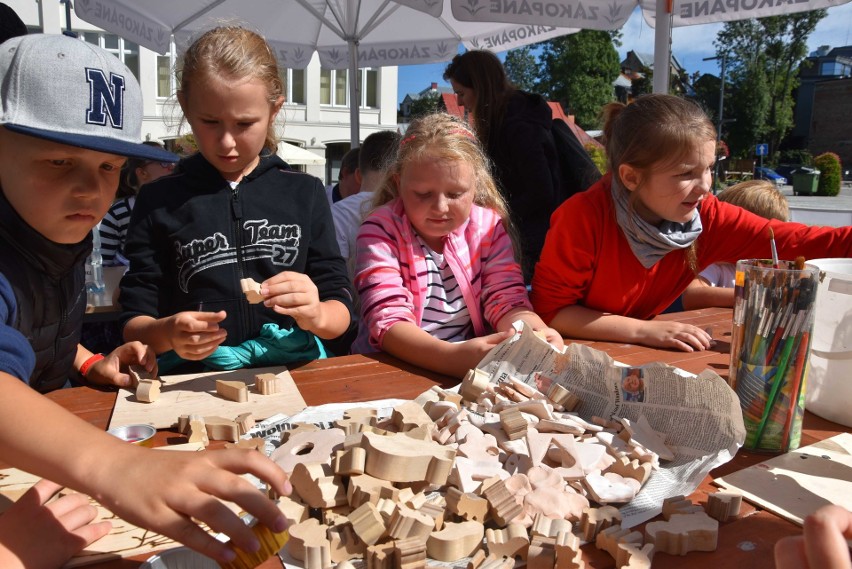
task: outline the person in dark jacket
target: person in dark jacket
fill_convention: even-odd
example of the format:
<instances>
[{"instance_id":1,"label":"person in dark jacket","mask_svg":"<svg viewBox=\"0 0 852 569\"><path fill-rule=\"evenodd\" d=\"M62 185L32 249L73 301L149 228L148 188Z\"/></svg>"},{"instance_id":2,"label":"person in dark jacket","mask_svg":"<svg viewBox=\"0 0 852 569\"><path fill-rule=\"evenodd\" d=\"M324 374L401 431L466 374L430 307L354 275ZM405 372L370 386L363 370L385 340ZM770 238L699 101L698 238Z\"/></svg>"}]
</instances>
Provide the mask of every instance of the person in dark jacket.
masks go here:
<instances>
[{"instance_id":1,"label":"person in dark jacket","mask_svg":"<svg viewBox=\"0 0 852 569\"><path fill-rule=\"evenodd\" d=\"M553 121L551 108L543 97L516 89L510 83L500 60L490 51L474 50L455 56L444 72L444 79L450 81L459 103L473 118L471 122L479 140L492 162L495 179L509 206L512 221L519 233L520 249L519 254L525 281L529 285L549 227L550 216L564 198L561 194L562 181L556 147L550 130Z\"/></svg>"},{"instance_id":2,"label":"person in dark jacket","mask_svg":"<svg viewBox=\"0 0 852 569\"><path fill-rule=\"evenodd\" d=\"M338 249L330 209L322 184L315 177L293 171L273 153L277 145L273 121L283 102L282 86L274 56L262 37L242 27L219 27L205 33L189 47L180 65L178 100L193 131L200 152L182 161L177 172L143 187L133 211L125 249L130 266L121 283L123 337L146 342L160 355L160 370L168 370L187 361L202 361L207 368L226 369L272 365L327 356L322 340L334 340L347 332L352 320L352 291L345 264ZM242 291L243 278L258 281L262 303L249 304Z\"/></svg>"}]
</instances>

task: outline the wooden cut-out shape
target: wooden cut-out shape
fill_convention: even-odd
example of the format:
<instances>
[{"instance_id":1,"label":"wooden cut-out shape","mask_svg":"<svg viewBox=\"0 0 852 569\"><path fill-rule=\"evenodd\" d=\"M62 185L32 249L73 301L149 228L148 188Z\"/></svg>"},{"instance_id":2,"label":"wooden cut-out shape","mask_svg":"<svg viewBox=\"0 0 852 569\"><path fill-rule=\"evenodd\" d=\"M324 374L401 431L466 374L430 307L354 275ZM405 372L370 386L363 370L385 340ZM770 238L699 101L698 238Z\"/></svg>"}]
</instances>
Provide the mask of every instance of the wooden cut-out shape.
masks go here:
<instances>
[{"instance_id":1,"label":"wooden cut-out shape","mask_svg":"<svg viewBox=\"0 0 852 569\"><path fill-rule=\"evenodd\" d=\"M330 546L330 551L331 561L337 563L351 559L363 557L365 550L365 545L357 537L353 530L351 524L347 522L327 528L327 536Z\"/></svg>"},{"instance_id":2,"label":"wooden cut-out shape","mask_svg":"<svg viewBox=\"0 0 852 569\"><path fill-rule=\"evenodd\" d=\"M136 389L136 397L138 401L146 403L153 403L159 398L160 394L161 381L157 379L140 379Z\"/></svg>"},{"instance_id":3,"label":"wooden cut-out shape","mask_svg":"<svg viewBox=\"0 0 852 569\"><path fill-rule=\"evenodd\" d=\"M216 380L216 391L219 396L227 400L237 402L248 402L248 391L245 382L225 380Z\"/></svg>"},{"instance_id":4,"label":"wooden cut-out shape","mask_svg":"<svg viewBox=\"0 0 852 569\"><path fill-rule=\"evenodd\" d=\"M528 516L533 517L539 513L551 518L561 517L566 520L576 521L581 518L583 510L589 507L589 502L586 497L571 490L560 488L543 486L535 489L524 497L524 511Z\"/></svg>"},{"instance_id":5,"label":"wooden cut-out shape","mask_svg":"<svg viewBox=\"0 0 852 569\"><path fill-rule=\"evenodd\" d=\"M350 513L348 517L354 532L363 542L369 545L375 545L386 532L386 527L383 519L376 506L370 503L364 503Z\"/></svg>"},{"instance_id":6,"label":"wooden cut-out shape","mask_svg":"<svg viewBox=\"0 0 852 569\"><path fill-rule=\"evenodd\" d=\"M528 425L527 421L518 409L514 408L510 408L500 412L500 423L505 433L509 440L514 440L524 437L526 433Z\"/></svg>"},{"instance_id":7,"label":"wooden cut-out shape","mask_svg":"<svg viewBox=\"0 0 852 569\"><path fill-rule=\"evenodd\" d=\"M635 443L658 455L661 460L674 460L674 454L666 445L660 434L653 429L645 416L641 415L638 421L634 422L622 418L621 421L629 435L631 442Z\"/></svg>"},{"instance_id":8,"label":"wooden cut-out shape","mask_svg":"<svg viewBox=\"0 0 852 569\"><path fill-rule=\"evenodd\" d=\"M536 429L541 433L559 433L577 435L582 435L586 430L572 421L566 421L562 419L555 419L553 420L543 420L536 424Z\"/></svg>"},{"instance_id":9,"label":"wooden cut-out shape","mask_svg":"<svg viewBox=\"0 0 852 569\"><path fill-rule=\"evenodd\" d=\"M530 543L527 558L527 569L551 569L555 568L556 558L555 539L542 536L534 536Z\"/></svg>"},{"instance_id":10,"label":"wooden cut-out shape","mask_svg":"<svg viewBox=\"0 0 852 569\"><path fill-rule=\"evenodd\" d=\"M718 522L702 511L698 513L686 514L675 514L667 521L652 522L646 525L645 530L647 542L654 544L656 551L668 553L674 555L684 555L691 551L716 551L718 536Z\"/></svg>"},{"instance_id":11,"label":"wooden cut-out shape","mask_svg":"<svg viewBox=\"0 0 852 569\"><path fill-rule=\"evenodd\" d=\"M250 412L239 414L235 419L235 423L236 422L239 428L239 434L243 435L247 434L249 430L253 428L256 424L252 413Z\"/></svg>"},{"instance_id":12,"label":"wooden cut-out shape","mask_svg":"<svg viewBox=\"0 0 852 569\"><path fill-rule=\"evenodd\" d=\"M184 435L189 435L189 427L190 415L185 414L179 416L176 427L177 432Z\"/></svg>"},{"instance_id":13,"label":"wooden cut-out shape","mask_svg":"<svg viewBox=\"0 0 852 569\"><path fill-rule=\"evenodd\" d=\"M330 465L317 463L308 465L301 463L296 463L290 478L294 490L307 505L314 508L329 508L347 504L347 498L343 488L338 479L332 475Z\"/></svg>"},{"instance_id":14,"label":"wooden cut-out shape","mask_svg":"<svg viewBox=\"0 0 852 569\"><path fill-rule=\"evenodd\" d=\"M364 474L366 462L366 450L360 447L356 447L346 450L336 450L334 460L334 468L335 474L349 476Z\"/></svg>"},{"instance_id":15,"label":"wooden cut-out shape","mask_svg":"<svg viewBox=\"0 0 852 569\"><path fill-rule=\"evenodd\" d=\"M321 511L321 522L328 526L335 526L347 524L349 523L348 516L354 509L345 504L343 505L325 509Z\"/></svg>"},{"instance_id":16,"label":"wooden cut-out shape","mask_svg":"<svg viewBox=\"0 0 852 569\"><path fill-rule=\"evenodd\" d=\"M258 393L262 395L271 395L283 392L286 390L287 382L285 378L272 373L264 373L255 375L255 388Z\"/></svg>"},{"instance_id":17,"label":"wooden cut-out shape","mask_svg":"<svg viewBox=\"0 0 852 569\"><path fill-rule=\"evenodd\" d=\"M504 481L499 481L484 491L483 495L487 499L490 506L491 515L498 524L504 526L519 516L523 514L523 508L521 507L507 488Z\"/></svg>"},{"instance_id":18,"label":"wooden cut-out shape","mask_svg":"<svg viewBox=\"0 0 852 569\"><path fill-rule=\"evenodd\" d=\"M611 465L614 459L608 455L606 447L602 445L588 442L576 442L566 439L554 439L553 441L557 447L563 450L561 461L561 468L557 469L560 475L567 480L580 480L590 473L598 470L602 470Z\"/></svg>"},{"instance_id":19,"label":"wooden cut-out shape","mask_svg":"<svg viewBox=\"0 0 852 569\"><path fill-rule=\"evenodd\" d=\"M619 422L614 420L596 416L592 416L591 419L592 422L604 428L611 430L615 432L619 432L623 429L623 425Z\"/></svg>"},{"instance_id":20,"label":"wooden cut-out shape","mask_svg":"<svg viewBox=\"0 0 852 569\"><path fill-rule=\"evenodd\" d=\"M370 433L364 433L364 447L367 452L365 472L374 477L394 482L427 482L438 486L444 485L453 466L455 451L432 442L413 439L402 434L387 436L381 436Z\"/></svg>"},{"instance_id":21,"label":"wooden cut-out shape","mask_svg":"<svg viewBox=\"0 0 852 569\"><path fill-rule=\"evenodd\" d=\"M482 523L474 521L466 521L458 523L446 523L442 530L431 533L427 541L427 554L430 558L440 561L454 561L471 555L481 546L484 535L484 527Z\"/></svg>"},{"instance_id":22,"label":"wooden cut-out shape","mask_svg":"<svg viewBox=\"0 0 852 569\"><path fill-rule=\"evenodd\" d=\"M427 514L421 513L407 507L401 505L396 508L387 525L387 532L390 537L395 540L413 538L421 539L424 543L434 528L434 520Z\"/></svg>"},{"instance_id":23,"label":"wooden cut-out shape","mask_svg":"<svg viewBox=\"0 0 852 569\"><path fill-rule=\"evenodd\" d=\"M616 560L618 556L618 544L628 544L641 545L643 542L643 537L640 532L622 528L620 524L616 524L604 529L598 533L595 543L596 547L607 552Z\"/></svg>"},{"instance_id":24,"label":"wooden cut-out shape","mask_svg":"<svg viewBox=\"0 0 852 569\"><path fill-rule=\"evenodd\" d=\"M335 567L335 569L355 569L355 566L347 560L346 560L339 562Z\"/></svg>"},{"instance_id":25,"label":"wooden cut-out shape","mask_svg":"<svg viewBox=\"0 0 852 569\"><path fill-rule=\"evenodd\" d=\"M305 505L288 496L282 496L277 499L277 506L288 523L288 527L298 524L307 519L308 515L308 510Z\"/></svg>"},{"instance_id":26,"label":"wooden cut-out shape","mask_svg":"<svg viewBox=\"0 0 852 569\"><path fill-rule=\"evenodd\" d=\"M290 437L298 433L307 432L314 432L321 429L315 425L307 423L294 423L289 430L282 430L280 434L280 441L283 445L288 442Z\"/></svg>"},{"instance_id":27,"label":"wooden cut-out shape","mask_svg":"<svg viewBox=\"0 0 852 569\"><path fill-rule=\"evenodd\" d=\"M578 537L574 535L569 531L560 531L555 538L556 569L585 569L585 565L580 548L580 541Z\"/></svg>"},{"instance_id":28,"label":"wooden cut-out shape","mask_svg":"<svg viewBox=\"0 0 852 569\"><path fill-rule=\"evenodd\" d=\"M655 549L655 545L648 543L641 547L635 544L626 543L622 543L617 545L616 567L619 569L650 569Z\"/></svg>"},{"instance_id":29,"label":"wooden cut-out shape","mask_svg":"<svg viewBox=\"0 0 852 569\"><path fill-rule=\"evenodd\" d=\"M546 394L548 399L560 406L566 411L574 411L581 401L578 396L572 393L562 386L554 382L550 387Z\"/></svg>"},{"instance_id":30,"label":"wooden cut-out shape","mask_svg":"<svg viewBox=\"0 0 852 569\"><path fill-rule=\"evenodd\" d=\"M739 515L742 501L742 495L737 493L727 492L718 492L708 495L706 510L708 515L721 522L725 522Z\"/></svg>"},{"instance_id":31,"label":"wooden cut-out shape","mask_svg":"<svg viewBox=\"0 0 852 569\"><path fill-rule=\"evenodd\" d=\"M694 504L688 499L682 495L678 495L664 499L662 507L662 515L668 521L672 515L679 514L687 514L700 512L704 511L700 505Z\"/></svg>"},{"instance_id":32,"label":"wooden cut-out shape","mask_svg":"<svg viewBox=\"0 0 852 569\"><path fill-rule=\"evenodd\" d=\"M516 523L511 523L504 529L487 529L485 533L486 543L488 549L489 555L496 557L501 557L526 559L530 543L530 539L526 529L523 525Z\"/></svg>"},{"instance_id":33,"label":"wooden cut-out shape","mask_svg":"<svg viewBox=\"0 0 852 569\"><path fill-rule=\"evenodd\" d=\"M365 426L376 426L377 412L375 408L357 407L348 410L344 412L344 417L334 422L335 426L342 429L348 435L361 432Z\"/></svg>"},{"instance_id":34,"label":"wooden cut-out shape","mask_svg":"<svg viewBox=\"0 0 852 569\"><path fill-rule=\"evenodd\" d=\"M530 530L531 536L540 535L544 537L555 537L560 533L572 531L572 523L566 519L560 518L557 519L548 517L543 514L539 513L534 516L533 524Z\"/></svg>"},{"instance_id":35,"label":"wooden cut-out shape","mask_svg":"<svg viewBox=\"0 0 852 569\"><path fill-rule=\"evenodd\" d=\"M331 458L335 450L342 447L345 435L341 429L324 429L317 431L298 433L289 437L287 443L283 444L271 454L270 458L274 461L288 474L292 472L296 464L330 463Z\"/></svg>"},{"instance_id":36,"label":"wooden cut-out shape","mask_svg":"<svg viewBox=\"0 0 852 569\"><path fill-rule=\"evenodd\" d=\"M351 477L349 483L347 490L347 497L349 505L353 508L357 508L365 503L371 503L376 504L384 490L390 494L387 496L396 501L399 490L393 487L391 483L365 474Z\"/></svg>"},{"instance_id":37,"label":"wooden cut-out shape","mask_svg":"<svg viewBox=\"0 0 852 569\"><path fill-rule=\"evenodd\" d=\"M314 518L308 518L303 521L288 528L290 539L287 544L287 551L295 559L304 561L306 554L306 547L310 546L315 547L328 546L328 541L326 535L327 528Z\"/></svg>"},{"instance_id":38,"label":"wooden cut-out shape","mask_svg":"<svg viewBox=\"0 0 852 569\"><path fill-rule=\"evenodd\" d=\"M235 442L239 439L239 428L236 422L227 419L222 417L213 416L203 417L208 438L212 440Z\"/></svg>"},{"instance_id":39,"label":"wooden cut-out shape","mask_svg":"<svg viewBox=\"0 0 852 569\"><path fill-rule=\"evenodd\" d=\"M191 415L189 418L189 431L188 442L191 443L200 442L206 447L209 443L209 439L206 431L206 427L203 419L197 415Z\"/></svg>"},{"instance_id":40,"label":"wooden cut-out shape","mask_svg":"<svg viewBox=\"0 0 852 569\"><path fill-rule=\"evenodd\" d=\"M306 545L305 550L304 569L326 569L331 566L330 545L326 539L326 542L318 545Z\"/></svg>"},{"instance_id":41,"label":"wooden cut-out shape","mask_svg":"<svg viewBox=\"0 0 852 569\"><path fill-rule=\"evenodd\" d=\"M425 569L427 560L426 545L426 540L419 537L411 537L413 538L398 539L394 541L394 548L395 566L401 569Z\"/></svg>"},{"instance_id":42,"label":"wooden cut-out shape","mask_svg":"<svg viewBox=\"0 0 852 569\"><path fill-rule=\"evenodd\" d=\"M478 369L473 369L468 371L461 384L459 392L463 400L471 402L477 401L480 395L485 392L493 389L488 374Z\"/></svg>"},{"instance_id":43,"label":"wooden cut-out shape","mask_svg":"<svg viewBox=\"0 0 852 569\"><path fill-rule=\"evenodd\" d=\"M600 504L621 503L626 503L633 499L640 489L642 484L632 478L625 478L617 474L610 472L602 474L598 471L594 471L586 475L583 481L584 485L592 499Z\"/></svg>"},{"instance_id":44,"label":"wooden cut-out shape","mask_svg":"<svg viewBox=\"0 0 852 569\"><path fill-rule=\"evenodd\" d=\"M486 554L486 553L483 549L479 549L470 559L467 565L466 569L479 569L481 565L485 562L485 560L491 556Z\"/></svg>"},{"instance_id":45,"label":"wooden cut-out shape","mask_svg":"<svg viewBox=\"0 0 852 569\"><path fill-rule=\"evenodd\" d=\"M446 511L445 504L439 501L433 499L426 502L419 509L419 511L429 516L433 519L435 530L439 531L443 528Z\"/></svg>"},{"instance_id":46,"label":"wooden cut-out shape","mask_svg":"<svg viewBox=\"0 0 852 569\"><path fill-rule=\"evenodd\" d=\"M484 523L489 509L489 504L487 500L472 493L464 493L453 487L449 487L446 496L447 509L461 518L466 521L478 521Z\"/></svg>"},{"instance_id":47,"label":"wooden cut-out shape","mask_svg":"<svg viewBox=\"0 0 852 569\"><path fill-rule=\"evenodd\" d=\"M622 456L615 461L606 471L613 472L625 478L631 478L638 481L642 486L649 479L652 469L651 463L640 463L637 459L631 460L627 456Z\"/></svg>"},{"instance_id":48,"label":"wooden cut-out shape","mask_svg":"<svg viewBox=\"0 0 852 569\"><path fill-rule=\"evenodd\" d=\"M584 510L581 519L580 527L582 536L584 541L590 542L594 541L599 532L613 525L620 525L622 518L619 510L612 506L604 506L599 508L588 508Z\"/></svg>"},{"instance_id":49,"label":"wooden cut-out shape","mask_svg":"<svg viewBox=\"0 0 852 569\"><path fill-rule=\"evenodd\" d=\"M221 564L221 569L253 569L280 551L289 540L289 535L288 531L274 532L261 523L255 523L251 528L257 540L260 544L260 548L254 552L247 552L237 547L233 548L236 553L236 557L232 562Z\"/></svg>"},{"instance_id":50,"label":"wooden cut-out shape","mask_svg":"<svg viewBox=\"0 0 852 569\"><path fill-rule=\"evenodd\" d=\"M253 437L249 439L240 439L232 443L225 443L225 448L237 448L253 450L264 452L265 446L265 439L258 437Z\"/></svg>"},{"instance_id":51,"label":"wooden cut-out shape","mask_svg":"<svg viewBox=\"0 0 852 569\"><path fill-rule=\"evenodd\" d=\"M241 289L247 300L250 304L257 304L264 301L264 297L261 293L261 285L252 278L242 278L240 282Z\"/></svg>"},{"instance_id":52,"label":"wooden cut-out shape","mask_svg":"<svg viewBox=\"0 0 852 569\"><path fill-rule=\"evenodd\" d=\"M130 377L131 382L130 387L136 389L140 381L145 380L161 380L160 378L149 371L144 366L133 364L128 366L128 374Z\"/></svg>"},{"instance_id":53,"label":"wooden cut-out shape","mask_svg":"<svg viewBox=\"0 0 852 569\"><path fill-rule=\"evenodd\" d=\"M395 549L393 541L386 543L378 544L368 546L366 550L365 559L367 563L367 569L394 569L394 553Z\"/></svg>"},{"instance_id":54,"label":"wooden cut-out shape","mask_svg":"<svg viewBox=\"0 0 852 569\"><path fill-rule=\"evenodd\" d=\"M398 432L403 432L429 424L433 422L429 415L424 411L422 406L413 401L407 401L394 407L391 418L393 426L396 426Z\"/></svg>"}]
</instances>

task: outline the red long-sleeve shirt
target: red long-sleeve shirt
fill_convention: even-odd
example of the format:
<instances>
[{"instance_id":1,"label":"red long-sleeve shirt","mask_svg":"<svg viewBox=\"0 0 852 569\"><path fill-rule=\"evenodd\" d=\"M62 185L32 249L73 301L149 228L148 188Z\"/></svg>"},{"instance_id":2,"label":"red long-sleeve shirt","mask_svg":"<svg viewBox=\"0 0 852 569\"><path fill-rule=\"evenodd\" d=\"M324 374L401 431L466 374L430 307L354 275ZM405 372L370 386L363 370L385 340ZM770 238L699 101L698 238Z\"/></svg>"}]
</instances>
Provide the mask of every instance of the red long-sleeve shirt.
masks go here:
<instances>
[{"instance_id":1,"label":"red long-sleeve shirt","mask_svg":"<svg viewBox=\"0 0 852 569\"><path fill-rule=\"evenodd\" d=\"M554 212L543 250L533 278L531 299L536 312L548 323L561 308L577 304L603 312L641 319L652 318L664 310L680 295L695 276L687 263L686 250L672 251L649 269L644 268L633 253L617 221L610 191L611 178L607 176L588 190L569 199ZM790 259L802 255L807 258L852 257L852 226L840 228L813 227L791 222L770 221L708 195L699 208L703 230L696 243L699 271L716 262L735 262L740 259L770 258L769 227L774 230L779 259Z\"/></svg>"}]
</instances>

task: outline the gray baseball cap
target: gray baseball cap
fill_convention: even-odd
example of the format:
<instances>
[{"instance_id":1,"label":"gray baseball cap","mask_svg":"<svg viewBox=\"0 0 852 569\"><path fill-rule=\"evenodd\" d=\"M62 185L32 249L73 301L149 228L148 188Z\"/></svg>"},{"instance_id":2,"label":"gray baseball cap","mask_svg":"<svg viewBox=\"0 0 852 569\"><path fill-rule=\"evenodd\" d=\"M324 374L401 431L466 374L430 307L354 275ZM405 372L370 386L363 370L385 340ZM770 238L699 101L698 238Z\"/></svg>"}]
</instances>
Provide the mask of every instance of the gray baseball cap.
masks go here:
<instances>
[{"instance_id":1,"label":"gray baseball cap","mask_svg":"<svg viewBox=\"0 0 852 569\"><path fill-rule=\"evenodd\" d=\"M141 90L131 71L113 54L81 40L62 35L34 34L10 39L0 45L0 124L11 131L73 146L124 156L159 161L178 161L178 156L167 151L140 143L143 114Z\"/></svg>"}]
</instances>

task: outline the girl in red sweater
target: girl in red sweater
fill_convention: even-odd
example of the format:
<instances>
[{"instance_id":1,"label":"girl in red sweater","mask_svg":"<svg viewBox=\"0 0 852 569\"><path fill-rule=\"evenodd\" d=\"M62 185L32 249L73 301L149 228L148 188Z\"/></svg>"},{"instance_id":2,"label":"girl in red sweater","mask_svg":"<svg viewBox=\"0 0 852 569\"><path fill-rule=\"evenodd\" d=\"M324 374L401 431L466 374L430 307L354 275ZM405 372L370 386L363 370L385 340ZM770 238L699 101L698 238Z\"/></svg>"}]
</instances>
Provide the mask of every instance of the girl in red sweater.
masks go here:
<instances>
[{"instance_id":1,"label":"girl in red sweater","mask_svg":"<svg viewBox=\"0 0 852 569\"><path fill-rule=\"evenodd\" d=\"M616 103L606 106L604 132L610 172L590 189L567 200L554 214L532 285L532 303L544 321L567 337L634 343L690 351L708 349L711 339L707 332L693 325L650 320L674 301L701 270L714 263L770 257L769 228L773 228L780 258L849 257L852 252L852 227L823 228L765 219L733 205L721 202L710 193L715 155L715 128L700 108L692 102L670 95L644 95L628 106Z\"/></svg>"}]
</instances>

